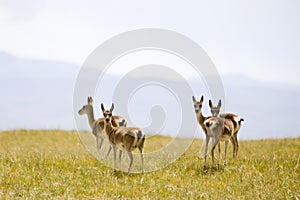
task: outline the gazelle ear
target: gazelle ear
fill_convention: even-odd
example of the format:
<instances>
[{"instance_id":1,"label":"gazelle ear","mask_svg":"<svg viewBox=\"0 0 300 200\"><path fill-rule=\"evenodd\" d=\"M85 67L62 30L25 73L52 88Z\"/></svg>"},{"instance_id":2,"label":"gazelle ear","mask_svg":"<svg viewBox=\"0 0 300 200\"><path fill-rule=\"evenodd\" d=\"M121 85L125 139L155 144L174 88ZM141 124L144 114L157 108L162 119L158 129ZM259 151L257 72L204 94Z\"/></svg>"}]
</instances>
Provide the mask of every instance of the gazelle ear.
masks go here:
<instances>
[{"instance_id":1,"label":"gazelle ear","mask_svg":"<svg viewBox=\"0 0 300 200\"><path fill-rule=\"evenodd\" d=\"M213 101L209 100L209 106L210 108L213 107L212 102Z\"/></svg>"},{"instance_id":2,"label":"gazelle ear","mask_svg":"<svg viewBox=\"0 0 300 200\"><path fill-rule=\"evenodd\" d=\"M220 109L222 104L221 103L221 98L218 103L218 107L217 105L218 109Z\"/></svg>"},{"instance_id":3,"label":"gazelle ear","mask_svg":"<svg viewBox=\"0 0 300 200\"><path fill-rule=\"evenodd\" d=\"M88 97L88 104L92 105L93 104L93 100L92 97Z\"/></svg>"},{"instance_id":4,"label":"gazelle ear","mask_svg":"<svg viewBox=\"0 0 300 200\"><path fill-rule=\"evenodd\" d=\"M110 110L110 112L112 112L114 108L114 103L112 103Z\"/></svg>"},{"instance_id":5,"label":"gazelle ear","mask_svg":"<svg viewBox=\"0 0 300 200\"><path fill-rule=\"evenodd\" d=\"M103 103L101 103L101 109L103 113L105 110Z\"/></svg>"},{"instance_id":6,"label":"gazelle ear","mask_svg":"<svg viewBox=\"0 0 300 200\"><path fill-rule=\"evenodd\" d=\"M192 96L193 102L196 103L196 100L194 96Z\"/></svg>"},{"instance_id":7,"label":"gazelle ear","mask_svg":"<svg viewBox=\"0 0 300 200\"><path fill-rule=\"evenodd\" d=\"M201 96L200 103L202 104L204 100L204 96Z\"/></svg>"}]
</instances>

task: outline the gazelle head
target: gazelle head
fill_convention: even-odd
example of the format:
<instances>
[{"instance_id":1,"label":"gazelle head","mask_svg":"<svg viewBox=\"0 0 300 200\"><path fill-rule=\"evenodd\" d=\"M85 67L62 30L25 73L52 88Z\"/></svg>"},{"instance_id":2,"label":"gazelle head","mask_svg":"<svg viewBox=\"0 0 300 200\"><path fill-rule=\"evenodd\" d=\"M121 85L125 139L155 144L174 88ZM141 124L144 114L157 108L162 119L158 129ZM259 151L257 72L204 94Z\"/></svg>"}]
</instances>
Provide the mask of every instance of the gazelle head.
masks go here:
<instances>
[{"instance_id":1,"label":"gazelle head","mask_svg":"<svg viewBox=\"0 0 300 200\"><path fill-rule=\"evenodd\" d=\"M197 101L195 97L193 95L192 97L194 105L195 112L198 116L199 113L201 113L202 106L204 99L204 98L202 95L200 101Z\"/></svg>"},{"instance_id":2,"label":"gazelle head","mask_svg":"<svg viewBox=\"0 0 300 200\"><path fill-rule=\"evenodd\" d=\"M114 104L112 103L110 110L105 110L103 103L101 105L101 109L103 113L103 115L105 119L106 122L111 122L112 116L112 112L114 108Z\"/></svg>"},{"instance_id":3,"label":"gazelle head","mask_svg":"<svg viewBox=\"0 0 300 200\"><path fill-rule=\"evenodd\" d=\"M93 108L93 101L92 97L88 97L87 102L87 104L86 105L82 105L84 106L78 111L79 115L88 114L90 112L92 112Z\"/></svg>"},{"instance_id":4,"label":"gazelle head","mask_svg":"<svg viewBox=\"0 0 300 200\"><path fill-rule=\"evenodd\" d=\"M209 106L211 110L211 113L213 117L217 117L219 115L221 106L221 101L220 99L217 106L215 106L213 105L211 100L209 100Z\"/></svg>"}]
</instances>

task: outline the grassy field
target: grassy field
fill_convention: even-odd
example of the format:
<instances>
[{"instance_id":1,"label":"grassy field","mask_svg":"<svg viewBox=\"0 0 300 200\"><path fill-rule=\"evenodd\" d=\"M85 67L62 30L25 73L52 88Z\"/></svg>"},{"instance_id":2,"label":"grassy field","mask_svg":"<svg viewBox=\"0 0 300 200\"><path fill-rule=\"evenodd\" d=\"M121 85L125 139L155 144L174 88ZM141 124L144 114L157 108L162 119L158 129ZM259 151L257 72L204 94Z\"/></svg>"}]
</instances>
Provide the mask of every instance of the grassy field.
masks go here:
<instances>
[{"instance_id":1,"label":"grassy field","mask_svg":"<svg viewBox=\"0 0 300 200\"><path fill-rule=\"evenodd\" d=\"M171 165L161 170L149 173L128 175L122 172L115 172L109 167L103 165L86 151L78 137L76 132L69 132L57 130L47 131L39 131L17 130L19 131L0 132L0 199L98 199L234 199L300 199L300 138L294 139L247 141L240 142L240 148L238 159L234 161L231 157L232 148L230 144L228 165L219 169L203 170L203 161L199 156L199 150L202 144L201 140L195 140L186 153ZM161 145L164 141L170 141L170 138L158 137L151 137L146 144L145 152L151 151L151 145ZM210 158L208 164L212 163Z\"/></svg>"}]
</instances>

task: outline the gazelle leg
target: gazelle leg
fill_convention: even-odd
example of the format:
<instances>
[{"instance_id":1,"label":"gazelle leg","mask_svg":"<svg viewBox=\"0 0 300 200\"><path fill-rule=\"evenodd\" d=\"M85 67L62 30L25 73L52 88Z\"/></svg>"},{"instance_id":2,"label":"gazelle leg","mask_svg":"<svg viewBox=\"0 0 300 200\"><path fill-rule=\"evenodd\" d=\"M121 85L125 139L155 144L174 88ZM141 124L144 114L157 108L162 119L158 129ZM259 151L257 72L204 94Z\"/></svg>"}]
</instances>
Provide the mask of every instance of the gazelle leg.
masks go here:
<instances>
[{"instance_id":1,"label":"gazelle leg","mask_svg":"<svg viewBox=\"0 0 300 200\"><path fill-rule=\"evenodd\" d=\"M206 160L208 148L208 144L210 139L210 137L206 135L206 140L205 149L204 162L204 168L206 168Z\"/></svg>"},{"instance_id":2,"label":"gazelle leg","mask_svg":"<svg viewBox=\"0 0 300 200\"><path fill-rule=\"evenodd\" d=\"M224 165L228 164L227 163L227 149L229 141L225 141L225 148L224 153L225 151L224 160ZM234 144L233 145L234 147Z\"/></svg>"},{"instance_id":3,"label":"gazelle leg","mask_svg":"<svg viewBox=\"0 0 300 200\"><path fill-rule=\"evenodd\" d=\"M130 162L128 170L128 174L130 174L130 170L133 162L133 157L132 152L128 151L128 155L130 160Z\"/></svg>"},{"instance_id":4,"label":"gazelle leg","mask_svg":"<svg viewBox=\"0 0 300 200\"><path fill-rule=\"evenodd\" d=\"M233 135L230 139L231 142L233 146L233 158L235 158L236 146L236 142L234 137Z\"/></svg>"},{"instance_id":5,"label":"gazelle leg","mask_svg":"<svg viewBox=\"0 0 300 200\"><path fill-rule=\"evenodd\" d=\"M143 147L140 146L138 147L140 152L142 164L142 173L144 173L144 158L143 151Z\"/></svg>"},{"instance_id":6,"label":"gazelle leg","mask_svg":"<svg viewBox=\"0 0 300 200\"><path fill-rule=\"evenodd\" d=\"M211 151L212 159L212 167L214 167L214 151L215 147L213 147Z\"/></svg>"},{"instance_id":7,"label":"gazelle leg","mask_svg":"<svg viewBox=\"0 0 300 200\"><path fill-rule=\"evenodd\" d=\"M116 172L116 146L112 145L114 146L111 148L113 148L114 156L114 172Z\"/></svg>"},{"instance_id":8,"label":"gazelle leg","mask_svg":"<svg viewBox=\"0 0 300 200\"><path fill-rule=\"evenodd\" d=\"M220 141L218 144L218 169L220 165L220 158L221 154Z\"/></svg>"},{"instance_id":9,"label":"gazelle leg","mask_svg":"<svg viewBox=\"0 0 300 200\"><path fill-rule=\"evenodd\" d=\"M119 170L121 170L121 166L122 154L122 150L120 148L119 153Z\"/></svg>"},{"instance_id":10,"label":"gazelle leg","mask_svg":"<svg viewBox=\"0 0 300 200\"><path fill-rule=\"evenodd\" d=\"M101 151L104 139L105 138L101 138L100 140L99 151L100 156L102 154L100 153Z\"/></svg>"},{"instance_id":11,"label":"gazelle leg","mask_svg":"<svg viewBox=\"0 0 300 200\"><path fill-rule=\"evenodd\" d=\"M110 144L109 147L109 149L107 153L105 158L107 158L108 157L110 153L112 148Z\"/></svg>"},{"instance_id":12,"label":"gazelle leg","mask_svg":"<svg viewBox=\"0 0 300 200\"><path fill-rule=\"evenodd\" d=\"M215 138L215 143L214 143L211 151L212 157L212 166L214 166L214 151L216 147L219 142L219 137Z\"/></svg>"},{"instance_id":13,"label":"gazelle leg","mask_svg":"<svg viewBox=\"0 0 300 200\"><path fill-rule=\"evenodd\" d=\"M104 139L102 138L96 137L97 146L97 150L99 158L101 159L101 154L100 151L101 153L102 144Z\"/></svg>"},{"instance_id":14,"label":"gazelle leg","mask_svg":"<svg viewBox=\"0 0 300 200\"><path fill-rule=\"evenodd\" d=\"M235 159L237 157L239 145L237 137L237 134L234 134L234 136L236 144L236 149L234 157Z\"/></svg>"}]
</instances>

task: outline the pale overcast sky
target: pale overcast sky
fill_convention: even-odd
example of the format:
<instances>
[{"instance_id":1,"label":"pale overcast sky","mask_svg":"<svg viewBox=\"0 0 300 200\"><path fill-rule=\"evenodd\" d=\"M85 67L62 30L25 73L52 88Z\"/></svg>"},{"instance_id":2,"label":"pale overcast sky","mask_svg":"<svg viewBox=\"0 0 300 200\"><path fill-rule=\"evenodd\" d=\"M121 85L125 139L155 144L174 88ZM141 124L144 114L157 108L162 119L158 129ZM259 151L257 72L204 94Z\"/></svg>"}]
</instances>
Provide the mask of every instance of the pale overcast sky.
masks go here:
<instances>
[{"instance_id":1,"label":"pale overcast sky","mask_svg":"<svg viewBox=\"0 0 300 200\"><path fill-rule=\"evenodd\" d=\"M264 1L258 0L238 1L175 1L171 0L133 1L88 1L30 0L24 1L12 0L0 0L0 50L24 58L44 59L64 61L81 65L90 53L99 45L106 40L123 32L141 28L159 28L172 30L185 35L196 42L206 51L213 61L221 74L242 74L264 81L281 82L300 85L300 80L297 76L300 72L300 38L300 18L299 14L300 6L300 0L283 0L279 1L269 0Z\"/></svg>"},{"instance_id":2,"label":"pale overcast sky","mask_svg":"<svg viewBox=\"0 0 300 200\"><path fill-rule=\"evenodd\" d=\"M245 139L281 137L299 137L299 128L294 126L298 122L300 107L293 105L300 101L300 55L300 0L214 0L204 1L154 0L148 1L132 0L122 1L26 0L0 0L0 90L3 94L0 100L1 109L0 118L0 129L33 128L52 128L75 129L74 116L88 130L87 118L77 115L78 110L86 100L86 96L94 95L96 116L101 116L99 109L100 102L110 105L114 91L112 86L120 81L120 76L115 76L115 72L124 73L143 65L156 64L170 67L186 78L193 90L181 100L190 110L189 121L194 125L198 125L194 114L191 96L195 95L199 99L201 95L205 96L204 114L209 115L208 100L212 91L208 91L204 82L184 59L170 53L157 50L145 50L128 54L112 63L105 77L98 83L103 89L94 93L83 88L85 93L74 100L75 83L80 67L94 50L105 41L121 33L142 28L156 28L172 30L186 36L200 45L212 60L220 74L223 82L225 97L214 97L222 99L222 108L227 112L233 112L246 119L239 137ZM176 97L171 102L168 91L165 95L157 93L161 90L156 87L135 95L134 103L130 103L128 108L135 121L144 125L151 121L149 108L155 105L164 105L168 122L165 133L174 133L177 116L182 116L176 110ZM165 73L156 73L155 77L164 81L167 80ZM185 92L183 81L177 81L175 86ZM136 76L128 82L140 81L144 77ZM127 98L117 98L125 102ZM190 77L196 74L197 80ZM162 97L159 103L157 96ZM175 105L171 109L170 102ZM132 88L125 88L130 92Z\"/></svg>"}]
</instances>

